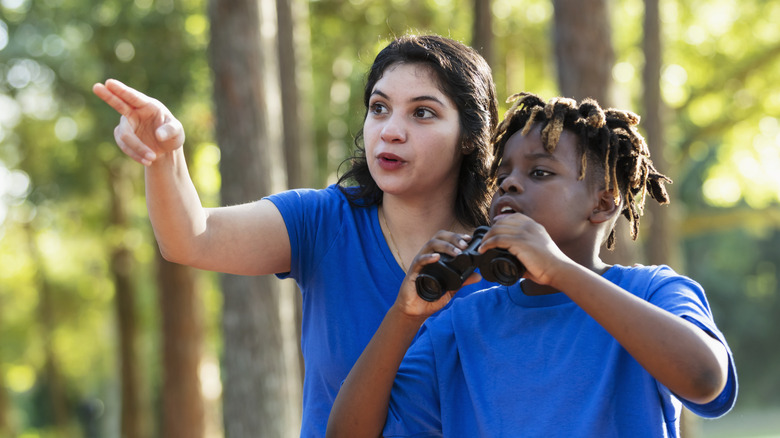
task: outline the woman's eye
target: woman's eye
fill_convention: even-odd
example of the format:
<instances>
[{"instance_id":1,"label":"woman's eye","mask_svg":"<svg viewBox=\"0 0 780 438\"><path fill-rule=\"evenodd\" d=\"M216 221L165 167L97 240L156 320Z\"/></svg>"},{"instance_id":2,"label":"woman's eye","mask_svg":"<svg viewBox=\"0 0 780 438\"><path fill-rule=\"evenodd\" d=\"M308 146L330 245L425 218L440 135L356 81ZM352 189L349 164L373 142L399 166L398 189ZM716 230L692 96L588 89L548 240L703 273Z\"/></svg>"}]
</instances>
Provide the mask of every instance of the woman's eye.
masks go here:
<instances>
[{"instance_id":1,"label":"woman's eye","mask_svg":"<svg viewBox=\"0 0 780 438\"><path fill-rule=\"evenodd\" d=\"M388 112L387 108L382 104L380 103L374 103L370 105L370 112L373 114L377 115L384 114Z\"/></svg>"},{"instance_id":2,"label":"woman's eye","mask_svg":"<svg viewBox=\"0 0 780 438\"><path fill-rule=\"evenodd\" d=\"M419 108L414 111L414 116L418 118L431 118L435 116L434 112L427 108Z\"/></svg>"}]
</instances>

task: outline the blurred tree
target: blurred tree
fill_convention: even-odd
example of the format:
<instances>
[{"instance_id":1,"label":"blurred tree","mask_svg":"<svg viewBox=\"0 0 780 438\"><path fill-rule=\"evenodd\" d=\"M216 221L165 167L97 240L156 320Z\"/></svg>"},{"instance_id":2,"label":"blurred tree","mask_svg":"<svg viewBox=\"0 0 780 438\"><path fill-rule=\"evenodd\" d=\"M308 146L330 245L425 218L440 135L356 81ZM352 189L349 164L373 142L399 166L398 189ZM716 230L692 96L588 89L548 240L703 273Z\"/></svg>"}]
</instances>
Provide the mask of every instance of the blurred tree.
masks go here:
<instances>
[{"instance_id":1,"label":"blurred tree","mask_svg":"<svg viewBox=\"0 0 780 438\"><path fill-rule=\"evenodd\" d=\"M313 116L310 105L312 84L310 33L308 22L308 2L301 0L277 0L278 36L278 53L282 115L282 143L284 147L287 181L287 187L293 188L312 187L315 182L313 171L315 167L314 159L315 153L313 142ZM291 307L293 314L295 330L295 343L298 347L294 349L298 358L301 383L305 369L300 343L302 318L302 298L299 291L292 291L292 286L282 291L280 296L282 308Z\"/></svg>"},{"instance_id":2,"label":"blurred tree","mask_svg":"<svg viewBox=\"0 0 780 438\"><path fill-rule=\"evenodd\" d=\"M92 82L118 77L166 103L185 125L193 176L205 203L215 206L221 178L214 170L220 155L211 142L213 121L208 97L213 82L203 50L210 38L203 0L137 0L132 2L32 1L0 1L0 278L0 382L5 384L11 436L49 433L52 426L44 341L40 330L38 283L42 272L53 291L54 322L51 347L58 363L69 422L77 409L92 422L84 434L118 435L118 336L112 304L117 295L110 259L115 249L124 247L132 256L141 387L162 404L162 386L171 382L161 372L158 304L166 297L156 294L155 249L139 187L133 187L125 228L110 226L111 186L106 172L121 155L109 135L117 116L89 93ZM780 404L779 350L774 348L780 305L778 207L780 184L777 179L780 94L773 80L780 72L780 31L774 19L780 12L780 3L761 0L665 0L658 5L661 30L660 96L666 125L660 140L653 140L650 106L640 110L650 146L664 146L653 158L675 180L672 211L684 251L685 271L705 285L718 324L729 339L740 371L740 409ZM368 65L389 36L411 32L436 32L478 45L473 0L372 2L339 0L306 2L313 51L296 53L297 59L311 57L311 94L298 97L303 112L315 109L308 124L314 132L314 170L302 173L317 187L333 180L337 167L352 149L352 137L363 121L362 89ZM548 96L563 94L556 84L553 38L554 4L547 0L489 1L496 59L491 62L500 98L524 89ZM656 69L642 47L644 0L610 2L616 63L609 69L621 92L614 95L617 107L645 107L640 70ZM215 275L196 273L196 287L202 287L207 348L217 349L222 336L216 322L221 304ZM41 259L30 258L24 229L32 225ZM141 167L129 166L126 183L138 184ZM279 57L283 52L283 9L279 2ZM651 202L642 227L658 225ZM156 421L161 412L145 402L143 410ZM244 34L235 33L231 43L244 44ZM660 232L643 229L639 236L657 237ZM212 388L209 403L219 400L219 391ZM643 239L649 255L655 242ZM301 8L289 6L294 16Z\"/></svg>"},{"instance_id":3,"label":"blurred tree","mask_svg":"<svg viewBox=\"0 0 780 438\"><path fill-rule=\"evenodd\" d=\"M665 121L663 117L666 113L660 90L662 61L661 22L660 17L659 0L645 0L642 46L645 60L642 72L643 111L640 116L642 125L655 167L674 180L674 176L664 153L665 145L664 135ZM666 264L681 272L685 273L685 268L682 264L680 241L676 226L673 222L672 210L676 205L662 206L655 202L649 201L645 221L649 221L649 226L645 225L650 237L643 240L645 258L648 264ZM695 438L701 434L697 417L684 409L681 419L681 435L687 438ZM671 199L675 201L674 186L669 184L666 188Z\"/></svg>"},{"instance_id":4,"label":"blurred tree","mask_svg":"<svg viewBox=\"0 0 780 438\"><path fill-rule=\"evenodd\" d=\"M44 363L43 389L47 395L46 400L46 405L41 408L48 413L49 419L57 433L64 433L67 426L67 404L61 372L59 368L58 359L53 346L54 331L57 324L53 301L53 295L55 291L46 274L42 256L35 240L36 237L31 225L25 228L28 244L28 248L31 258L39 268L36 274L36 287L38 291L38 321L41 326L40 333L43 339Z\"/></svg>"},{"instance_id":5,"label":"blurred tree","mask_svg":"<svg viewBox=\"0 0 780 438\"><path fill-rule=\"evenodd\" d=\"M561 95L579 100L588 97L594 98L601 104L607 106L611 105L612 68L614 64L614 51L612 46L610 17L607 0L554 0L554 49Z\"/></svg>"},{"instance_id":6,"label":"blurred tree","mask_svg":"<svg viewBox=\"0 0 780 438\"><path fill-rule=\"evenodd\" d=\"M473 0L473 5L474 15L473 22L472 45L485 59L491 67L495 65L495 61L493 29L493 15L491 7L491 0Z\"/></svg>"},{"instance_id":7,"label":"blurred tree","mask_svg":"<svg viewBox=\"0 0 780 438\"><path fill-rule=\"evenodd\" d=\"M160 257L153 257L157 274L154 294L160 306L158 338L161 369L123 369L122 378L132 380L122 387L122 401L136 393L137 402L143 403L133 417L127 418L126 403L122 403L123 415L122 424L123 434L127 434L126 427L135 429L136 436L149 436L159 429L165 436L199 437L204 435L204 405L198 372L203 348L203 324L197 301L202 300L193 269L166 262ZM196 80L197 67L187 73L186 66L198 67L195 54L198 46L187 40L197 31L198 15L190 11L198 11L200 3L181 2L177 9L172 3L161 2L155 4L138 3L123 5L120 13L132 19L120 22L123 30L117 29L117 25L99 28L106 72L99 79L117 77L162 100L175 111L184 99L188 85ZM138 293L125 291L129 283L135 291L136 263L134 253L123 246L127 239L121 238L117 255L123 269L117 271L127 279L116 277L120 327L135 329L126 320L138 317L132 307ZM113 187L125 187L123 196L116 201L127 216L137 194L130 182L139 176L128 169L139 170L138 165L122 155L112 167L121 170ZM155 411L149 407L149 384L133 383L133 371L149 381L159 375L162 381L159 394L162 409L160 417L150 418ZM188 148L197 145L198 131L188 137ZM113 227L123 233L127 232L128 224L115 222ZM183 68L168 69L169 61ZM120 337L133 336L120 331Z\"/></svg>"},{"instance_id":8,"label":"blurred tree","mask_svg":"<svg viewBox=\"0 0 780 438\"><path fill-rule=\"evenodd\" d=\"M163 259L158 249L156 256L157 261L160 310L162 317L162 349L163 375L161 392L163 416L161 435L166 438L201 438L205 436L204 403L199 375L204 339L201 305L202 298L191 268L169 262Z\"/></svg>"},{"instance_id":9,"label":"blurred tree","mask_svg":"<svg viewBox=\"0 0 780 438\"><path fill-rule=\"evenodd\" d=\"M578 100L588 97L594 98L604 107L613 106L612 89L612 69L615 57L611 37L611 17L605 0L554 0L554 49L560 95ZM628 226L625 221L618 221L616 225L616 237L615 247L612 251L602 250L601 257L608 263L629 264L637 261L638 254L629 237Z\"/></svg>"},{"instance_id":10,"label":"blurred tree","mask_svg":"<svg viewBox=\"0 0 780 438\"><path fill-rule=\"evenodd\" d=\"M644 66L642 71L643 109L641 116L641 122L654 164L660 171L675 181L674 168L670 166L665 154L665 136L664 129L666 122L663 116L668 113L661 96L661 73L663 64L659 0L645 0L645 11L643 24L644 34L642 44L644 55ZM666 206L661 206L655 202L648 202L646 212L650 238L644 240L647 263L652 264L667 264L683 272L680 243L677 231L677 224L673 223L674 211L677 207L674 185L668 185L667 190L673 202Z\"/></svg>"},{"instance_id":11,"label":"blurred tree","mask_svg":"<svg viewBox=\"0 0 780 438\"><path fill-rule=\"evenodd\" d=\"M0 374L0 437L12 436L12 427L9 420L10 403L9 403L6 385L4 376Z\"/></svg>"},{"instance_id":12,"label":"blurred tree","mask_svg":"<svg viewBox=\"0 0 780 438\"><path fill-rule=\"evenodd\" d=\"M235 2L212 0L209 6L211 29L210 61L214 74L214 94L217 141L221 149L222 203L228 205L250 202L284 187L283 170L274 164L284 162L281 150L279 76L276 35L272 32L260 32L268 26L272 27L277 23L274 0L246 0ZM300 423L296 386L299 382L298 361L292 361L283 353L292 337L284 335L293 322L280 320L280 283L271 276L254 277L223 275L223 338L224 399L223 406L225 432L229 437L286 436L296 430Z\"/></svg>"},{"instance_id":13,"label":"blurred tree","mask_svg":"<svg viewBox=\"0 0 780 438\"><path fill-rule=\"evenodd\" d=\"M140 363L139 334L139 325L136 300L137 294L137 285L134 279L135 261L131 250L120 240L111 250L110 270L114 281L117 329L119 340L119 358L121 386L121 408L120 429L122 438L144 438L151 433L149 410L145 404L144 377ZM111 200L109 218L109 224L120 233L126 232L129 220L128 208L132 202L133 190L127 171L128 165L133 165L125 160L118 160L110 165L108 173Z\"/></svg>"}]
</instances>

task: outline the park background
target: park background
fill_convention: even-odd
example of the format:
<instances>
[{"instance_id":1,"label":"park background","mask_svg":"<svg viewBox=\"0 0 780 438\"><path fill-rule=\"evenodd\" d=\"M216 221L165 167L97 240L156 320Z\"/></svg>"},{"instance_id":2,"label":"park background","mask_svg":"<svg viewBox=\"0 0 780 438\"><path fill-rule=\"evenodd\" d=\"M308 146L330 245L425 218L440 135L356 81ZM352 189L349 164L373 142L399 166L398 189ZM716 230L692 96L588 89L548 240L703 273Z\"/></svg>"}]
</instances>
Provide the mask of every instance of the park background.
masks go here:
<instances>
[{"instance_id":1,"label":"park background","mask_svg":"<svg viewBox=\"0 0 780 438\"><path fill-rule=\"evenodd\" d=\"M734 412L719 420L684 419L684 437L780 437L779 263L780 259L780 86L780 2L761 0L309 0L105 0L0 0L0 437L266 437L297 436L300 411L299 309L295 285L269 277L240 277L196 271L160 259L146 213L142 167L121 154L111 136L119 116L90 92L92 84L113 76L163 101L184 124L190 170L205 206L247 202L288 187L322 187L334 181L362 123L364 75L377 51L394 35L432 32L455 38L479 49L492 66L500 102L516 91L575 97L595 96L604 104L637 111L659 169L673 178L671 206L646 210L638 242L617 249L624 263L666 263L704 284L716 321L730 342L739 371L740 393ZM625 229L617 240L629 243Z\"/></svg>"}]
</instances>

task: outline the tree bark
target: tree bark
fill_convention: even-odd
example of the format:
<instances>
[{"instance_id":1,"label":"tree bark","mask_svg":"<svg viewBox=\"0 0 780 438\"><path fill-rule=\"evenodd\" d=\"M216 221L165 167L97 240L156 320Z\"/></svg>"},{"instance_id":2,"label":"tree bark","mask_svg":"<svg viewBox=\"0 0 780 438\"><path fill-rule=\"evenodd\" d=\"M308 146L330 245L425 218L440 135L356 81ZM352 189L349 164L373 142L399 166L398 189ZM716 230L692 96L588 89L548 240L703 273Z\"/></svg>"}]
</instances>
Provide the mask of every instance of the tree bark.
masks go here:
<instances>
[{"instance_id":1,"label":"tree bark","mask_svg":"<svg viewBox=\"0 0 780 438\"><path fill-rule=\"evenodd\" d=\"M33 227L28 225L25 229L27 235L28 249L32 260L38 268L35 275L35 281L38 292L38 301L37 312L43 344L44 354L43 382L48 404L41 407L43 411L49 413L52 426L61 433L66 430L67 422L67 406L62 377L59 369L57 357L53 344L53 334L57 325L55 314L54 293L45 273L45 263L35 240L35 233Z\"/></svg>"},{"instance_id":2,"label":"tree bark","mask_svg":"<svg viewBox=\"0 0 780 438\"><path fill-rule=\"evenodd\" d=\"M204 404L199 373L203 341L203 322L201 308L201 296L197 287L195 274L191 268L166 261L157 251L157 277L162 328L162 360L163 364L162 401L162 436L166 438L197 438L205 436L205 423Z\"/></svg>"},{"instance_id":3,"label":"tree bark","mask_svg":"<svg viewBox=\"0 0 780 438\"><path fill-rule=\"evenodd\" d=\"M665 142L665 121L662 117L665 113L660 88L661 71L663 63L661 32L661 22L659 12L659 0L646 0L645 5L643 49L645 60L643 71L643 90L644 112L642 119L648 145L654 164L659 171L674 179L669 163L664 154ZM647 262L651 264L666 264L684 273L683 260L678 231L679 225L674 223L676 204L662 206L649 199L649 204L645 212L649 220L649 226L645 227L649 234L645 248ZM695 415L685 408L681 415L681 437L694 438L700 436L699 423ZM671 200L675 199L673 186L666 186Z\"/></svg>"},{"instance_id":4,"label":"tree bark","mask_svg":"<svg viewBox=\"0 0 780 438\"><path fill-rule=\"evenodd\" d=\"M313 83L311 64L310 35L308 21L308 2L301 0L277 0L278 34L278 51L282 113L283 139L287 176L287 188L311 187L314 182L313 173L314 169L313 116L310 105L300 102L310 102ZM281 294L281 306L293 313L295 332L295 343L298 347L294 350L298 363L301 386L304 375L304 362L300 347L302 316L302 297L296 287L290 287Z\"/></svg>"},{"instance_id":5,"label":"tree bark","mask_svg":"<svg viewBox=\"0 0 780 438\"><path fill-rule=\"evenodd\" d=\"M645 7L643 48L645 57L645 64L643 70L643 92L644 110L642 116L642 125L646 134L645 137L649 147L654 164L659 171L671 177L671 169L664 153L665 141L663 113L665 114L660 88L660 80L662 64L662 51L659 6L659 0L646 0ZM647 208L649 237L645 246L648 263L655 264L665 263L682 270L677 228L673 222L674 205L661 206L650 199ZM670 194L670 198L674 201L673 189L671 185L666 187Z\"/></svg>"},{"instance_id":6,"label":"tree bark","mask_svg":"<svg viewBox=\"0 0 780 438\"><path fill-rule=\"evenodd\" d=\"M587 97L595 98L602 106L610 105L611 99L609 94L612 82L612 69L614 62L614 53L611 40L611 28L607 0L554 0L554 42L559 86L563 96L580 100Z\"/></svg>"},{"instance_id":7,"label":"tree bark","mask_svg":"<svg viewBox=\"0 0 780 438\"><path fill-rule=\"evenodd\" d=\"M10 405L4 376L0 374L0 436L13 436L13 429L10 421L9 420L9 415ZM0 312L2 308L0 305Z\"/></svg>"},{"instance_id":8,"label":"tree bark","mask_svg":"<svg viewBox=\"0 0 780 438\"><path fill-rule=\"evenodd\" d=\"M492 13L490 0L474 0L474 19L473 26L472 45L483 57L492 68L494 65L495 57L494 55L492 25Z\"/></svg>"},{"instance_id":9,"label":"tree bark","mask_svg":"<svg viewBox=\"0 0 780 438\"><path fill-rule=\"evenodd\" d=\"M150 423L144 407L145 386L142 371L139 365L137 312L135 300L136 286L133 277L135 267L132 252L120 242L113 249L111 255L111 270L115 287L115 300L119 340L119 358L121 373L121 419L120 432L122 438L144 438L150 436ZM121 163L109 164L109 172L111 200L110 221L111 225L120 232L126 228L128 223L127 207L131 204L132 188L129 182L130 178L126 175L128 163Z\"/></svg>"},{"instance_id":10,"label":"tree bark","mask_svg":"<svg viewBox=\"0 0 780 438\"><path fill-rule=\"evenodd\" d=\"M212 33L210 52L210 60L214 75L214 96L216 120L216 137L221 149L222 203L228 205L253 201L284 186L283 155L280 149L281 109L275 32L271 31L277 24L274 0L211 0L209 10ZM299 376L297 361L289 361L290 341L294 332L292 321L281 320L279 282L271 276L252 277L223 275L221 279L223 291L223 379L224 383L223 412L226 436L232 438L265 436L270 437L296 436L299 430L300 414L296 409L298 402L294 395Z\"/></svg>"},{"instance_id":11,"label":"tree bark","mask_svg":"<svg viewBox=\"0 0 780 438\"><path fill-rule=\"evenodd\" d=\"M587 97L595 98L603 108L612 106L611 90L612 84L612 70L614 62L614 52L611 40L611 31L610 18L606 0L554 0L554 42L559 86L562 96L573 98L579 101ZM611 251L605 249L601 250L601 258L608 263L632 264L639 258L635 243L630 240L627 221L621 219L617 221L615 228L616 236L615 248Z\"/></svg>"}]
</instances>

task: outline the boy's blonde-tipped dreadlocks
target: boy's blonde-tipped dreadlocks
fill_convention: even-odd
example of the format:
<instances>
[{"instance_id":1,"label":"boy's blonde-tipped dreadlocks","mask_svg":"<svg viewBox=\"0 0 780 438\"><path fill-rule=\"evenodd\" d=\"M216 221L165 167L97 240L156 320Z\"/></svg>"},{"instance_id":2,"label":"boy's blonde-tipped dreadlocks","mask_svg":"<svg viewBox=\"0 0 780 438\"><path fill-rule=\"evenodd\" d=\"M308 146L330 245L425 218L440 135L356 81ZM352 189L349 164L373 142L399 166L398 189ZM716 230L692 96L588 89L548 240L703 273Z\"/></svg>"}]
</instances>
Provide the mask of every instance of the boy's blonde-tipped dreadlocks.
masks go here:
<instances>
[{"instance_id":1,"label":"boy's blonde-tipped dreadlocks","mask_svg":"<svg viewBox=\"0 0 780 438\"><path fill-rule=\"evenodd\" d=\"M508 102L513 102L493 137L494 157L502 157L507 140L519 130L525 136L536 123L541 124L541 141L548 152L553 152L564 128L576 134L581 155L580 179L585 177L588 163L603 163L603 171L597 168L597 172L603 172L605 185L614 191L616 204L623 201L622 215L629 220L631 239L636 239L641 215L647 193L662 205L670 201L664 184L673 182L654 168L646 142L636 128L640 117L631 112L614 109L602 109L596 101L590 98L582 100L579 104L574 100L566 98L554 98L545 103L538 95L522 92L509 97ZM607 240L607 248L614 249L615 231L613 227ZM500 160L493 162L492 175L496 173Z\"/></svg>"}]
</instances>

